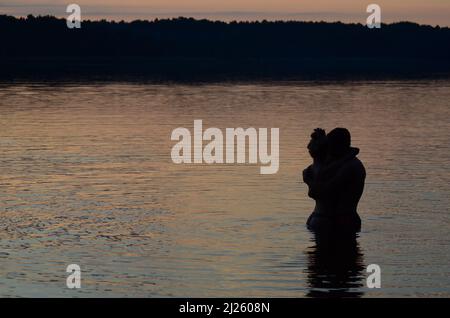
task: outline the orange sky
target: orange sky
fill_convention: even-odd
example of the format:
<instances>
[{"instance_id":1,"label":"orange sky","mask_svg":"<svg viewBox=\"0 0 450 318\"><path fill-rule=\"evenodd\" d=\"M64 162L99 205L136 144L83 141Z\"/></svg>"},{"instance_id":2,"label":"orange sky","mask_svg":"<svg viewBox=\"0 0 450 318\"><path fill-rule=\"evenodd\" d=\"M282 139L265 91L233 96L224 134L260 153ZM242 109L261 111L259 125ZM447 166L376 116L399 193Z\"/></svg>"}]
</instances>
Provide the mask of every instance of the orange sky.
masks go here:
<instances>
[{"instance_id":1,"label":"orange sky","mask_svg":"<svg viewBox=\"0 0 450 318\"><path fill-rule=\"evenodd\" d=\"M157 17L192 16L199 18L207 18L227 20L284 19L359 22L364 23L367 16L365 9L368 4L375 3L381 5L383 22L402 21L406 20L429 24L450 25L450 0L332 0L201 0L64 0L3 0L0 4L0 12L4 14L25 15L29 13L38 14L51 14L59 16L65 16L65 6L70 3L76 3L81 6L83 18L126 19L149 19Z\"/></svg>"}]
</instances>

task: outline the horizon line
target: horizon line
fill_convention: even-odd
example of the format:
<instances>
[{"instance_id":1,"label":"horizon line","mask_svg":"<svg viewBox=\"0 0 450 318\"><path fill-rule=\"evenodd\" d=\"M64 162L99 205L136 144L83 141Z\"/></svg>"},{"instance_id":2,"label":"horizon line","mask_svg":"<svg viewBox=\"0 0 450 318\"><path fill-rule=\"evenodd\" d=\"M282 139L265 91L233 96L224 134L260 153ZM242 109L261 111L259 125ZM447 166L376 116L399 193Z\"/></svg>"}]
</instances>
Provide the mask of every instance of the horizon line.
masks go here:
<instances>
[{"instance_id":1,"label":"horizon line","mask_svg":"<svg viewBox=\"0 0 450 318\"><path fill-rule=\"evenodd\" d=\"M214 21L260 21L264 20L269 21L287 21L338 22L359 24L357 23L365 24L368 15L365 10L356 12L351 11L321 10L290 11L244 10L195 10L183 9L179 10L148 6L132 6L104 7L93 5L83 5L81 16L90 20L125 21L160 19L183 17L189 17ZM0 5L0 14L11 15L17 17L25 17L30 14L37 15L52 15L56 17L67 17L66 6L53 4L30 5L5 3ZM442 12L432 12L428 11L419 15L415 14L399 15L394 12L385 11L382 16L385 24L394 23L401 21L406 21L423 25L446 27L450 27L450 22Z\"/></svg>"},{"instance_id":2,"label":"horizon line","mask_svg":"<svg viewBox=\"0 0 450 318\"><path fill-rule=\"evenodd\" d=\"M365 23L357 22L351 22L339 20L330 21L322 20L308 20L286 19L271 19L263 18L252 20L224 20L220 19L202 18L193 16L177 15L164 17L156 17L143 19L139 18L129 19L123 19L117 20L113 18L109 19L101 17L82 19L81 22L95 22L124 23L131 23L136 21L149 22L155 22L165 20L188 19L199 21L220 22L225 24L238 23L256 23L269 22L267 23L286 22L311 23L340 24L353 25L366 25ZM29 16L36 18L43 18L48 17L60 20L66 20L66 18L64 17L51 14L36 14L30 13L26 15L22 15L4 14L0 13L0 16L11 17L18 19L22 18L27 20ZM450 26L443 26L438 24L434 25L408 20L397 20L399 21L383 22L380 24L387 26L397 24L405 23L434 28L449 29Z\"/></svg>"}]
</instances>

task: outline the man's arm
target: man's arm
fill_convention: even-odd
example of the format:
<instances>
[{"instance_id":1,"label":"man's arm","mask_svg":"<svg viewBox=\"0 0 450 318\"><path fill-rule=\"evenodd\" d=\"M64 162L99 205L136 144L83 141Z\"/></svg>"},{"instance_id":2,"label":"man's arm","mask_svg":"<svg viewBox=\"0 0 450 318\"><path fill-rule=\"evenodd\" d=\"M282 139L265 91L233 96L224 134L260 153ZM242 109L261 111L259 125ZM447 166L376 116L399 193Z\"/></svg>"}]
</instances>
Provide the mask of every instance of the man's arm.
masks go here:
<instances>
[{"instance_id":1,"label":"man's arm","mask_svg":"<svg viewBox=\"0 0 450 318\"><path fill-rule=\"evenodd\" d=\"M356 166L352 163L344 164L341 168L337 170L336 174L331 176L320 175L316 178L313 181L310 185L310 196L315 199L320 199L328 196L335 193L345 185L349 183L355 177L356 173Z\"/></svg>"}]
</instances>

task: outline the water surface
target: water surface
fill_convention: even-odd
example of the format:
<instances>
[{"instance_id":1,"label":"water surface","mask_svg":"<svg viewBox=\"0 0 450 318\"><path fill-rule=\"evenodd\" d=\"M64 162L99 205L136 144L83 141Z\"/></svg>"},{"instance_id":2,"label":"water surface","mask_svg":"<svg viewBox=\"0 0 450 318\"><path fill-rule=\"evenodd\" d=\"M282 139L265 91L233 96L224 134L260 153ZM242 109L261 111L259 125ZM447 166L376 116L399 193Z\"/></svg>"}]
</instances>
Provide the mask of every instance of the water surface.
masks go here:
<instances>
[{"instance_id":1,"label":"water surface","mask_svg":"<svg viewBox=\"0 0 450 318\"><path fill-rule=\"evenodd\" d=\"M0 296L134 296L145 297L168 296L274 296L300 297L332 294L369 297L430 296L450 296L450 226L449 207L450 159L449 155L450 81L382 82L316 83L312 82L209 84L69 83L17 83L0 85ZM340 262L325 256L304 224L313 207L299 173L310 161L305 146L314 127L332 128L343 125L352 132L354 145L361 148L360 157L367 169L366 189L359 207L364 229L349 250L338 252L345 256ZM280 171L273 175L260 175L258 166L240 165L174 165L170 156L172 130L178 127L192 128L194 119L202 119L204 127L280 127ZM66 265L78 263L82 270L82 289L73 291L66 288ZM382 267L382 289L365 288L366 266L374 262Z\"/></svg>"}]
</instances>

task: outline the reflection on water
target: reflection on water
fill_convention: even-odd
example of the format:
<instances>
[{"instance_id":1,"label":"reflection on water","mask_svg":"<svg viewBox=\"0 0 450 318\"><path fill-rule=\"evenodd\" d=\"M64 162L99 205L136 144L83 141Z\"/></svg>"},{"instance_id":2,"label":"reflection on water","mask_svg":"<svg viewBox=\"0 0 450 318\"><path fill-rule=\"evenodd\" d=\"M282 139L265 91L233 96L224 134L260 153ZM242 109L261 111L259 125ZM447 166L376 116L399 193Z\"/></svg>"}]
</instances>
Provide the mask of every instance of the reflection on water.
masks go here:
<instances>
[{"instance_id":1,"label":"reflection on water","mask_svg":"<svg viewBox=\"0 0 450 318\"><path fill-rule=\"evenodd\" d=\"M315 245L306 251L308 259L307 272L307 277L308 285L310 289L307 296L312 297L359 297L363 295L362 288L365 281L363 274L365 269L363 255L357 241L357 234L323 234L316 233L314 236Z\"/></svg>"},{"instance_id":2,"label":"reflection on water","mask_svg":"<svg viewBox=\"0 0 450 318\"><path fill-rule=\"evenodd\" d=\"M420 82L260 83L194 85L129 83L26 83L0 84L0 296L255 296L298 297L342 294L368 297L391 296L450 296L450 222L448 186L450 182L450 126L450 81L424 81ZM328 129L338 126L347 127L352 133L354 145L362 149L359 156L367 170L366 188L359 207L363 225L358 242L342 246L336 241L319 241L311 248L313 236L304 227L314 205L299 174L311 162L306 147L311 130L318 126ZM280 171L273 175L260 175L258 165L174 165L170 157L172 130L178 127L192 128L194 119L202 119L205 127L249 127L280 128ZM365 266L379 263L382 271L382 289L365 289ZM76 290L65 289L66 265L80 264L82 272L82 289Z\"/></svg>"}]
</instances>

